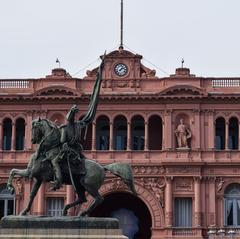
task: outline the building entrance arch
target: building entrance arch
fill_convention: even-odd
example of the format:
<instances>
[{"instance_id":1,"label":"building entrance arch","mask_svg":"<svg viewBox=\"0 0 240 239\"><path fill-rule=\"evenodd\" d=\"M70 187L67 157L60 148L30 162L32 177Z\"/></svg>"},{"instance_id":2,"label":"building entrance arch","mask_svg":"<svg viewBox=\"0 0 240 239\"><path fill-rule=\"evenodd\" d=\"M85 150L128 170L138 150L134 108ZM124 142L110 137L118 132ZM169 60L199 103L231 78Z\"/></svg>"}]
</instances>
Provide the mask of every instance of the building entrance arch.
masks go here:
<instances>
[{"instance_id":1,"label":"building entrance arch","mask_svg":"<svg viewBox=\"0 0 240 239\"><path fill-rule=\"evenodd\" d=\"M123 231L123 234L129 237L129 239L147 239L151 238L151 232L152 222L151 215L147 207L143 201L139 198L127 192L114 192L109 194L104 197L104 202L95 209L90 216L101 217L114 217L118 219L121 227Z\"/></svg>"}]
</instances>

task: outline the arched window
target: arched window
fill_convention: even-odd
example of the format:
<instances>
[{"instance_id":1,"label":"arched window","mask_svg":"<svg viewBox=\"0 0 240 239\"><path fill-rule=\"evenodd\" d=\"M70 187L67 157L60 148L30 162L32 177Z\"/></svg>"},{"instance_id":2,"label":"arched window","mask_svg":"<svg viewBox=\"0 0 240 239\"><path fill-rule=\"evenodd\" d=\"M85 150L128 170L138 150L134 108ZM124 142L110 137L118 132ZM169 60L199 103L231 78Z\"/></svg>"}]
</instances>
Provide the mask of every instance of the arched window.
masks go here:
<instances>
[{"instance_id":1,"label":"arched window","mask_svg":"<svg viewBox=\"0 0 240 239\"><path fill-rule=\"evenodd\" d=\"M234 117L229 120L229 149L235 150L239 148L238 144L239 144L238 136L239 134L239 126L238 119Z\"/></svg>"},{"instance_id":2,"label":"arched window","mask_svg":"<svg viewBox=\"0 0 240 239\"><path fill-rule=\"evenodd\" d=\"M0 184L0 219L5 216L9 215L13 215L15 211L15 196L11 194L11 192L6 188L6 184L2 184L1 186Z\"/></svg>"},{"instance_id":3,"label":"arched window","mask_svg":"<svg viewBox=\"0 0 240 239\"><path fill-rule=\"evenodd\" d=\"M145 130L144 121L143 117L139 116L135 116L132 118L131 125L131 132L132 142L131 149L134 150L144 150L144 146Z\"/></svg>"},{"instance_id":4,"label":"arched window","mask_svg":"<svg viewBox=\"0 0 240 239\"><path fill-rule=\"evenodd\" d=\"M149 118L148 126L149 142L149 150L161 150L162 148L162 119L158 116L154 115Z\"/></svg>"},{"instance_id":5,"label":"arched window","mask_svg":"<svg viewBox=\"0 0 240 239\"><path fill-rule=\"evenodd\" d=\"M123 116L117 116L114 121L114 149L117 150L126 150L127 144L127 121L125 117Z\"/></svg>"},{"instance_id":6,"label":"arched window","mask_svg":"<svg viewBox=\"0 0 240 239\"><path fill-rule=\"evenodd\" d=\"M228 186L225 191L224 198L225 203L224 207L225 215L225 226L240 226L240 184L235 183Z\"/></svg>"},{"instance_id":7,"label":"arched window","mask_svg":"<svg viewBox=\"0 0 240 239\"><path fill-rule=\"evenodd\" d=\"M215 148L218 150L224 150L225 148L225 119L221 117L216 119L215 132L216 136L215 134Z\"/></svg>"},{"instance_id":8,"label":"arched window","mask_svg":"<svg viewBox=\"0 0 240 239\"><path fill-rule=\"evenodd\" d=\"M11 150L12 132L12 120L8 118L3 121L3 144L2 146L3 150Z\"/></svg>"},{"instance_id":9,"label":"arched window","mask_svg":"<svg viewBox=\"0 0 240 239\"><path fill-rule=\"evenodd\" d=\"M110 131L109 133L110 127L110 122L107 116L101 116L97 119L96 124L96 141L97 139L96 145L96 149L99 150L108 150L109 148L109 139Z\"/></svg>"},{"instance_id":10,"label":"arched window","mask_svg":"<svg viewBox=\"0 0 240 239\"><path fill-rule=\"evenodd\" d=\"M18 120L17 118L16 125L16 150L23 150L24 148L25 132L25 120L21 118L19 118Z\"/></svg>"}]
</instances>

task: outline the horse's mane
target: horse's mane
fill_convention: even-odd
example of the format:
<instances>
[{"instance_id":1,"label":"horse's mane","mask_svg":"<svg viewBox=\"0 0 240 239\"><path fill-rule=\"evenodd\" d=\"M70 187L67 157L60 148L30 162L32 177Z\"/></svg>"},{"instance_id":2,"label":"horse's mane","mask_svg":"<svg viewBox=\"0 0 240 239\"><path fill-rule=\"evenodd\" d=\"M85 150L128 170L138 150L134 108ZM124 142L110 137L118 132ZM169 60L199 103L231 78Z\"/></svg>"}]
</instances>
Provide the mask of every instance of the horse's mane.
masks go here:
<instances>
[{"instance_id":1,"label":"horse's mane","mask_svg":"<svg viewBox=\"0 0 240 239\"><path fill-rule=\"evenodd\" d=\"M46 122L50 128L53 128L58 129L58 128L56 124L50 120L46 119L42 119L42 121Z\"/></svg>"}]
</instances>

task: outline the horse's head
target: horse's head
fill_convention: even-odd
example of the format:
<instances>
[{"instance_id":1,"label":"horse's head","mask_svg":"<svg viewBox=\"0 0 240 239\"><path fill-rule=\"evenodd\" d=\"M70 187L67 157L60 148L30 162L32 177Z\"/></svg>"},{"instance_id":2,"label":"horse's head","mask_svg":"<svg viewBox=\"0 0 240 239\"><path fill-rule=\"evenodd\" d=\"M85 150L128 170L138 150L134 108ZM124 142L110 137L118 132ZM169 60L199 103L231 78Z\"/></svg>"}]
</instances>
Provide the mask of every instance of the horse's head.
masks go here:
<instances>
[{"instance_id":1,"label":"horse's head","mask_svg":"<svg viewBox=\"0 0 240 239\"><path fill-rule=\"evenodd\" d=\"M39 116L39 118L32 121L32 140L31 140L33 144L39 144L41 141L44 135L44 132L42 120Z\"/></svg>"}]
</instances>

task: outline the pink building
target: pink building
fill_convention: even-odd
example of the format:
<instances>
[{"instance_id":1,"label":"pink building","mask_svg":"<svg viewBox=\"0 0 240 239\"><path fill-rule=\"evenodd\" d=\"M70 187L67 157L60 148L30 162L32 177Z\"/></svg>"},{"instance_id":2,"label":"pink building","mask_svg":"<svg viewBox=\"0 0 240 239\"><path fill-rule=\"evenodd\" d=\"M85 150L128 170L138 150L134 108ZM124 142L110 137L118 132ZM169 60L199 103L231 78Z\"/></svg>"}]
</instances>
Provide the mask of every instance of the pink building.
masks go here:
<instances>
[{"instance_id":1,"label":"pink building","mask_svg":"<svg viewBox=\"0 0 240 239\"><path fill-rule=\"evenodd\" d=\"M102 164L108 164L114 162L127 162L132 165L138 197L131 195L125 186L116 178L109 174L101 192L106 201L95 210L92 216L114 216L119 218L125 234L131 238L152 239L169 238L207 238L207 230L224 228L226 233L233 227L237 233L240 226L240 186L239 182L240 164L239 144L240 104L240 78L208 78L193 76L188 68L178 68L171 77L160 78L155 75L155 71L147 68L141 62L142 56L120 49L107 54L97 115L91 127L88 128L87 139L83 142L86 158L95 159ZM64 69L58 68L53 70L51 75L37 79L0 79L0 217L13 213L18 214L28 200L31 188L31 182L23 179L14 179L15 195L10 195L5 188L9 172L13 167L25 168L35 147L31 143L31 121L38 116L50 119L60 125L65 122L65 114L74 103L80 108L79 118L86 112L95 79L97 69L90 70L83 79L71 77ZM52 192L46 183L40 189L30 214L60 215L64 203L73 201L74 193L71 186L63 187L58 191ZM80 209L76 208L69 213L76 216ZM81 207L87 207L91 201L89 197L89 202ZM184 123L179 126L181 118Z\"/></svg>"}]
</instances>

